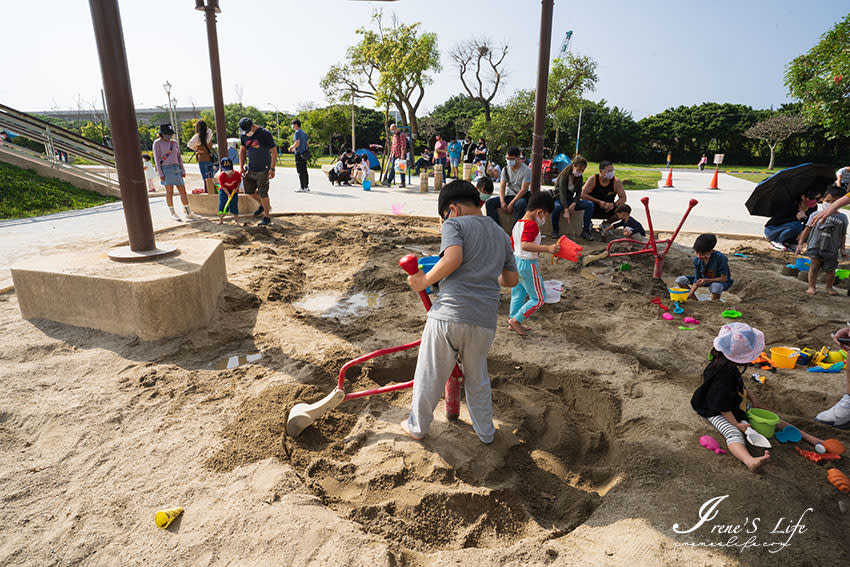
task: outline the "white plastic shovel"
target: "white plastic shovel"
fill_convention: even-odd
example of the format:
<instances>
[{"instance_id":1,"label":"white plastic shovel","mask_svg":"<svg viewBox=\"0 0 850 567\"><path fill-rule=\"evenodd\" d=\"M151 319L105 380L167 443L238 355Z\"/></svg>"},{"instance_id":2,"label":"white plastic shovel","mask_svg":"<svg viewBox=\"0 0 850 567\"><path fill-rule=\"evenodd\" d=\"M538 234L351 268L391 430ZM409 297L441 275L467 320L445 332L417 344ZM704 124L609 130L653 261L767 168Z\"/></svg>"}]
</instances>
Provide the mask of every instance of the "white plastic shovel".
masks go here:
<instances>
[{"instance_id":1,"label":"white plastic shovel","mask_svg":"<svg viewBox=\"0 0 850 567\"><path fill-rule=\"evenodd\" d=\"M748 427L745 433L747 442L754 446L767 449L771 448L771 444L767 438L753 429L752 427Z\"/></svg>"}]
</instances>

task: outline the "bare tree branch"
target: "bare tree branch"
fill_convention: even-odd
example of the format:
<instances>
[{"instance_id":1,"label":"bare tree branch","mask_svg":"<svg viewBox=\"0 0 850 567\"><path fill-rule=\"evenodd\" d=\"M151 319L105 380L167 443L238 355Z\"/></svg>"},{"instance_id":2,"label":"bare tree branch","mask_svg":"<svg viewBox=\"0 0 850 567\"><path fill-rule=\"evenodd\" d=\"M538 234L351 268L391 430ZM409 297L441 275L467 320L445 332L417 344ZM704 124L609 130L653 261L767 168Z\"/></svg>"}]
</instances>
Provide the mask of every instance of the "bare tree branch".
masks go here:
<instances>
[{"instance_id":1,"label":"bare tree branch","mask_svg":"<svg viewBox=\"0 0 850 567\"><path fill-rule=\"evenodd\" d=\"M509 49L508 43L498 45L487 38L475 38L456 45L450 52L450 57L458 71L460 80L463 87L470 99L480 102L485 112L485 122L490 123L490 108L502 82L506 76L506 72L502 66ZM473 61L475 66L474 81L467 78L467 73L472 70L471 65Z\"/></svg>"}]
</instances>

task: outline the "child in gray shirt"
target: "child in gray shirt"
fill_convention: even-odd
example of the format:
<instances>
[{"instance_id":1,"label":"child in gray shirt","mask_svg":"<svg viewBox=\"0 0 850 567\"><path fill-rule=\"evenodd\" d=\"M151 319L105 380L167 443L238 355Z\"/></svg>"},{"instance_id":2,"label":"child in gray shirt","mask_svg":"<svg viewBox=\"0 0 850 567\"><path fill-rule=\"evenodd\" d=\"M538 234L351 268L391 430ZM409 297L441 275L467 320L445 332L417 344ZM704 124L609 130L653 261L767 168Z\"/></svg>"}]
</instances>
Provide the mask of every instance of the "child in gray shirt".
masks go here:
<instances>
[{"instance_id":1,"label":"child in gray shirt","mask_svg":"<svg viewBox=\"0 0 850 567\"><path fill-rule=\"evenodd\" d=\"M501 287L513 287L518 281L517 270L509 238L498 224L482 214L479 193L471 183L456 179L442 188L438 201L438 211L443 222L440 259L427 274L420 271L407 278L411 288L417 292L440 282L438 296L429 312L423 333L414 376L413 397L410 416L399 425L411 437L418 440L426 436L433 418L433 412L441 397L446 381L459 361L465 377L464 383L466 402L474 430L483 443L492 443L495 432L492 417L492 402L487 364L487 355L495 335Z\"/></svg>"},{"instance_id":2,"label":"child in gray shirt","mask_svg":"<svg viewBox=\"0 0 850 567\"><path fill-rule=\"evenodd\" d=\"M845 247L845 242L848 223L847 217L841 213L836 213L829 216L818 224L813 224L811 219L800 235L796 252L800 254L803 242L807 245L806 255L812 259L808 277L809 286L805 293L812 295L816 293L816 283L821 267L826 273L825 281L827 295L837 295L833 287L839 254L846 258ZM835 187L831 187L822 201L826 204L830 204L843 195L844 191Z\"/></svg>"}]
</instances>

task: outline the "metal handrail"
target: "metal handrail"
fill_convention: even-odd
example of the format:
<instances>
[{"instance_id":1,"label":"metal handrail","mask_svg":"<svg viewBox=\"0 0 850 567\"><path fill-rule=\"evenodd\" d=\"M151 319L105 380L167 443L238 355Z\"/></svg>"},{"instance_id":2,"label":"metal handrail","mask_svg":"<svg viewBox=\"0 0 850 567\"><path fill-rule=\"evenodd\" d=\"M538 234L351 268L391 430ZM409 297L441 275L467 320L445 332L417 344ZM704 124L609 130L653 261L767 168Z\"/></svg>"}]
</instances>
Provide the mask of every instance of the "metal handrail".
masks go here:
<instances>
[{"instance_id":1,"label":"metal handrail","mask_svg":"<svg viewBox=\"0 0 850 567\"><path fill-rule=\"evenodd\" d=\"M82 167L59 161L48 160L46 155L15 144L3 143L0 147L0 154L5 153L18 157L30 162L47 164L53 168L58 169L82 179L97 183L106 187L107 189L116 188L117 182L108 173L104 174L94 172Z\"/></svg>"},{"instance_id":2,"label":"metal handrail","mask_svg":"<svg viewBox=\"0 0 850 567\"><path fill-rule=\"evenodd\" d=\"M106 146L92 141L76 133L25 113L2 104L0 104L0 120L4 115L15 118L22 123L27 124L33 127L36 131L40 129L49 128L59 137L65 138L87 148L94 153L103 155L105 159L114 160L114 154L112 150Z\"/></svg>"}]
</instances>

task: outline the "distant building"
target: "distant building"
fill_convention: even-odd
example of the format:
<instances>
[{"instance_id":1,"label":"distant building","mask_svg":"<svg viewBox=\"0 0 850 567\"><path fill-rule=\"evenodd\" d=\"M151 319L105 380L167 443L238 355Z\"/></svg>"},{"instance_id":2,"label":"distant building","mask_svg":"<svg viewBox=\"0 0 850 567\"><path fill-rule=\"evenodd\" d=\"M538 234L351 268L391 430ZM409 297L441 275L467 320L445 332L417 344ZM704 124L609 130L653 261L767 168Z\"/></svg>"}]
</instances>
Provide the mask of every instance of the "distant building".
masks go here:
<instances>
[{"instance_id":1,"label":"distant building","mask_svg":"<svg viewBox=\"0 0 850 567\"><path fill-rule=\"evenodd\" d=\"M56 118L70 122L79 121L98 121L102 119L102 112L87 110L46 110L44 111L33 111L29 114L37 114ZM168 112L167 108L135 108L137 122L152 123L157 116L161 118L167 117ZM181 122L192 119L200 119L202 111L212 110L212 107L176 107L177 122Z\"/></svg>"}]
</instances>

